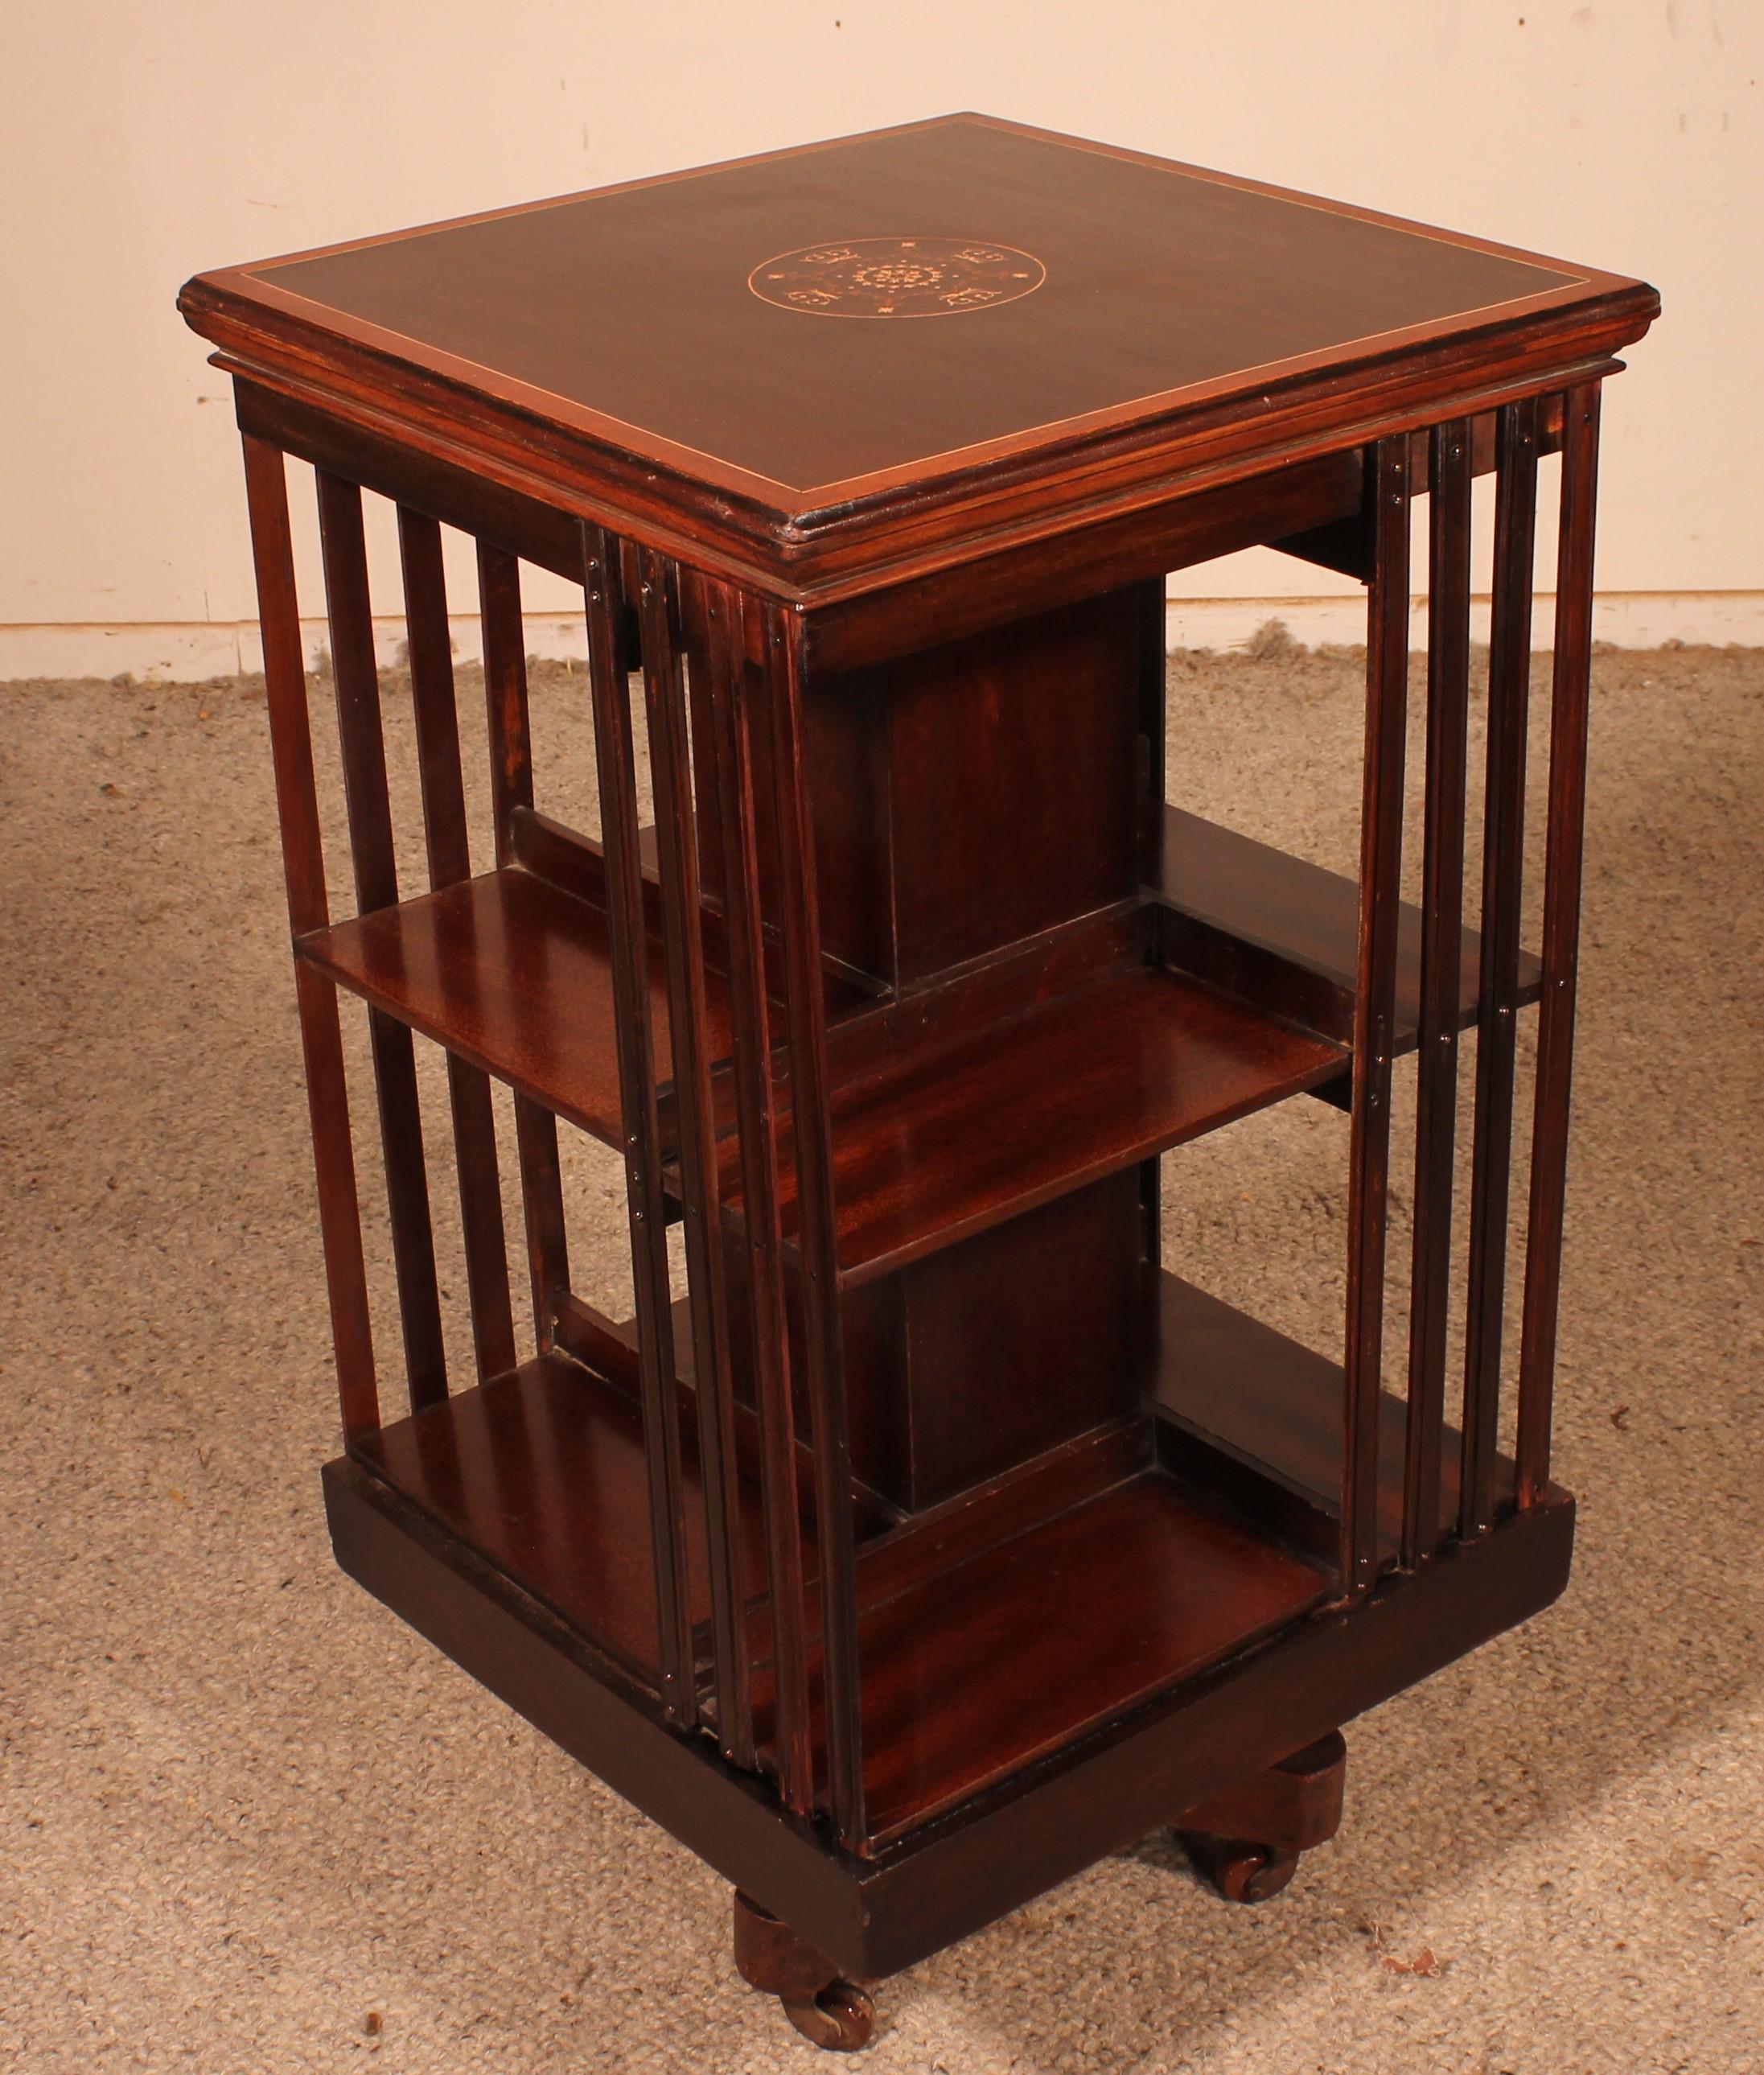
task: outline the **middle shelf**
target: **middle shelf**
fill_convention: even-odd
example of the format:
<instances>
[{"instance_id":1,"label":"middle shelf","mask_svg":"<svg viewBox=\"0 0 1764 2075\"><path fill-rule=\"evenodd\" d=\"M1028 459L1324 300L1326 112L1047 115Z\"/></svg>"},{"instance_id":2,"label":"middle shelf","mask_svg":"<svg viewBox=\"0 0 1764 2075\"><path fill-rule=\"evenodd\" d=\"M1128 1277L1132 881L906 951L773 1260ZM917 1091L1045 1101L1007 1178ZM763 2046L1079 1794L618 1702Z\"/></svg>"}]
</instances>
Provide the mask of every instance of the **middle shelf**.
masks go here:
<instances>
[{"instance_id":1,"label":"middle shelf","mask_svg":"<svg viewBox=\"0 0 1764 2075\"><path fill-rule=\"evenodd\" d=\"M831 1105L839 1270L845 1282L855 1286L1340 1073L1344 1058L1339 1046L1287 1025L1182 974L1135 963L1105 969L1073 991L1017 1015L1006 1025L903 1049L879 1071L834 1087ZM739 1214L739 1150L723 1141L724 1201ZM796 1224L793 1165L783 1158L781 1202L787 1238Z\"/></svg>"},{"instance_id":2,"label":"middle shelf","mask_svg":"<svg viewBox=\"0 0 1764 2075\"><path fill-rule=\"evenodd\" d=\"M1171 807L1164 811L1143 905L1137 913L1098 914L1012 952L913 993L879 999L830 966L826 979L839 1274L847 1286L868 1281L1302 1089L1346 1100L1357 896L1354 884ZM296 950L336 981L609 1144L619 1143L620 1111L610 951L598 847L531 815L524 864L502 869L302 937ZM731 1010L719 959L721 920L707 916L706 1031L713 1058L727 1060ZM1406 909L1399 951L1398 1048L1413 1045L1419 956L1418 915ZM646 951L658 1082L669 1083L668 1001L656 917L652 912ZM723 1204L739 1217L739 1173L726 1074L718 1072ZM1460 1020L1476 1014L1478 938L1464 932L1460 979ZM781 1162L786 1236L795 1222L793 1164L786 1143ZM1519 967L1519 1000L1534 998L1538 969L1528 955ZM1045 987L1037 974L1062 959L1061 984ZM789 1136L789 1089L780 1086L781 1130Z\"/></svg>"}]
</instances>

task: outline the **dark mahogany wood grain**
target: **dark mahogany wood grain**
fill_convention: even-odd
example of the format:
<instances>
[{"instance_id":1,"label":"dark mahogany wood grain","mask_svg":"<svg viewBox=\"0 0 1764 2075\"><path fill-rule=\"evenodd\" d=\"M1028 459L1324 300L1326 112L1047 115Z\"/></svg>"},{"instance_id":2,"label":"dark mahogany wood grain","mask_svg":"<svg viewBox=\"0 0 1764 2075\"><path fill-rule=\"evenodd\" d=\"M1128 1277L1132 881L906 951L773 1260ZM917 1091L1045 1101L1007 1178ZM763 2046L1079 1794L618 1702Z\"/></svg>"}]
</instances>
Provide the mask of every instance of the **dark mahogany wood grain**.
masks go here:
<instances>
[{"instance_id":1,"label":"dark mahogany wood grain","mask_svg":"<svg viewBox=\"0 0 1764 2075\"><path fill-rule=\"evenodd\" d=\"M1559 531L1543 925L1545 984L1540 1013L1517 1425L1520 1505L1537 1505L1548 1489L1553 1385L1565 1200L1584 840L1592 630L1592 575L1600 393L1595 383L1567 396Z\"/></svg>"},{"instance_id":2,"label":"dark mahogany wood grain","mask_svg":"<svg viewBox=\"0 0 1764 2075\"><path fill-rule=\"evenodd\" d=\"M1164 1687L1244 1646L1320 1602L1328 1588L1326 1572L1195 1505L1170 1477L1153 1469L873 1603L860 1570L859 1648L868 1671L864 1688L865 1796L870 1851ZM756 1692L763 1725L765 1687L763 1674Z\"/></svg>"},{"instance_id":3,"label":"dark mahogany wood grain","mask_svg":"<svg viewBox=\"0 0 1764 2075\"><path fill-rule=\"evenodd\" d=\"M1156 1282L1157 1332L1145 1359L1146 1403L1170 1427L1160 1438L1166 1461L1200 1483L1215 1472L1183 1450L1191 1442L1220 1452L1264 1479L1300 1497L1314 1519L1285 1512L1282 1524L1306 1546L1333 1553L1328 1524L1339 1520L1342 1463L1342 1365L1174 1275L1166 1274ZM1376 1510L1377 1563L1383 1568L1397 1560L1402 1542L1405 1504L1403 1469L1406 1410L1403 1398L1384 1391L1377 1408L1380 1477ZM1447 1427L1431 1537L1434 1540L1455 1522L1457 1501L1456 1429ZM1513 1494L1515 1470L1510 1459L1500 1456L1492 1470L1495 1489L1504 1499ZM1239 1485L1266 1513L1265 1493Z\"/></svg>"},{"instance_id":4,"label":"dark mahogany wood grain","mask_svg":"<svg viewBox=\"0 0 1764 2075\"><path fill-rule=\"evenodd\" d=\"M551 1354L385 1427L357 1449L357 1460L386 1480L464 1545L475 1551L659 1693L660 1677L647 1468L641 1411L631 1398L561 1354ZM685 1605L694 1624L709 1618L710 1603L700 1466L689 1437L684 1453ZM756 1564L764 1563L756 1494L746 1491L736 1518L744 1550Z\"/></svg>"},{"instance_id":5,"label":"dark mahogany wood grain","mask_svg":"<svg viewBox=\"0 0 1764 2075\"><path fill-rule=\"evenodd\" d=\"M1522 888L1537 470L1535 404L1530 400L1508 407L1501 414L1497 493L1484 813L1482 934L1465 1331L1464 1406L1460 1531L1467 1536L1484 1530L1492 1518L1492 1468L1499 1430L1517 1038L1515 1000Z\"/></svg>"},{"instance_id":6,"label":"dark mahogany wood grain","mask_svg":"<svg viewBox=\"0 0 1764 2075\"><path fill-rule=\"evenodd\" d=\"M1169 960L1344 1042L1351 1038L1358 908L1357 883L1174 806L1165 806L1155 820L1147 890L1195 928L1165 933L1162 939ZM1393 1055L1414 1050L1420 1013L1423 912L1413 904L1402 903L1398 912ZM1455 1016L1460 1029L1476 1021L1479 996L1480 936L1466 930L1459 937ZM1523 1004L1537 999L1542 980L1538 957L1521 951L1515 999ZM1265 954L1261 965L1252 967L1248 954Z\"/></svg>"},{"instance_id":7,"label":"dark mahogany wood grain","mask_svg":"<svg viewBox=\"0 0 1764 2075\"><path fill-rule=\"evenodd\" d=\"M737 1129L733 1142L747 1212L739 1240L747 1269L748 1373L760 1438L761 1481L772 1635L772 1763L783 1805L795 1815L815 1807L815 1762L810 1731L803 1583L806 1560L799 1515L797 1404L779 1205L781 1182L761 863L756 814L756 747L768 739L755 714L754 681L747 668L747 607L734 588L708 581L700 587L703 706L706 709L728 951L730 1002L736 1042L731 1073ZM727 1176L718 1175L719 1199L727 1201Z\"/></svg>"},{"instance_id":8,"label":"dark mahogany wood grain","mask_svg":"<svg viewBox=\"0 0 1764 2075\"><path fill-rule=\"evenodd\" d=\"M831 581L843 569L861 591L909 545L933 568L959 537L965 555L1162 503L1215 468L1240 476L1423 424L1451 392L1460 416L1489 408L1551 369L1590 368L1644 332L1658 304L1646 285L1217 174L975 116L963 116L197 278L183 293L184 314L251 376L538 503L555 502L668 551L685 546L764 582ZM927 321L839 321L776 308L748 292L747 272L771 253L870 233L896 236L915 211L942 218L952 181L986 222L954 234L1027 247L1050 268L1043 288L998 309ZM847 409L847 386L860 375L872 408Z\"/></svg>"},{"instance_id":9,"label":"dark mahogany wood grain","mask_svg":"<svg viewBox=\"0 0 1764 2075\"><path fill-rule=\"evenodd\" d=\"M611 1145L620 1133L616 1040L605 913L523 871L497 872L300 939L300 954L340 982ZM666 985L660 950L652 939L648 970L659 1050L667 1034ZM710 1025L721 1055L728 1045L726 999L713 978L707 988Z\"/></svg>"},{"instance_id":10,"label":"dark mahogany wood grain","mask_svg":"<svg viewBox=\"0 0 1764 2075\"><path fill-rule=\"evenodd\" d=\"M1411 1568L1430 1559L1439 1533L1438 1496L1451 1293L1451 1236L1456 1149L1457 1033L1463 1021L1465 946L1462 922L1470 634L1472 440L1470 428L1460 420L1435 429L1431 455L1427 782L1422 863L1424 915L1420 965L1410 1348L1402 1561ZM1402 993L1402 948L1399 940L1398 990ZM1480 985L1479 945L1472 1004Z\"/></svg>"},{"instance_id":11,"label":"dark mahogany wood grain","mask_svg":"<svg viewBox=\"0 0 1764 2075\"><path fill-rule=\"evenodd\" d=\"M1364 765L1362 787L1359 941L1355 988L1348 1194L1348 1249L1340 1583L1344 1594L1368 1590L1377 1566L1377 1518L1391 1091L1402 838L1410 598L1410 454L1406 440L1379 441L1372 458L1373 576L1369 595Z\"/></svg>"},{"instance_id":12,"label":"dark mahogany wood grain","mask_svg":"<svg viewBox=\"0 0 1764 2075\"><path fill-rule=\"evenodd\" d=\"M1136 964L1104 975L1008 1025L1008 1042L986 1031L917 1052L905 1049L873 1076L833 1088L831 1105L841 1274L852 1285L891 1269L1339 1073L1344 1062L1337 1046L1282 1025L1178 974ZM794 1196L785 1182L785 1231L794 1229Z\"/></svg>"},{"instance_id":13,"label":"dark mahogany wood grain","mask_svg":"<svg viewBox=\"0 0 1764 2075\"><path fill-rule=\"evenodd\" d=\"M344 1568L739 1885L743 1964L818 2044L861 2044L869 2006L846 1981L907 1965L1153 1828L1184 1819L1244 1897L1331 1826L1341 1725L1550 1601L1566 1578L1574 1514L1548 1475L1583 811L1596 385L1657 307L1646 284L1134 153L964 115L198 277L182 306L238 381L347 1453L325 1481ZM1371 582L1360 871L1345 880L1165 806L1163 573L1262 541ZM1161 1272L1160 1153L1303 1091L1349 1106L1348 1332L1332 1361ZM590 686L561 725L592 728L602 842L536 812L520 557L583 586ZM357 917L329 918L279 447L317 467ZM413 1414L380 1431L335 1001L341 986L369 1004ZM1542 963L1519 945L1532 496L1538 454L1565 449ZM364 488L398 509L430 891L400 899L361 514ZM411 1033L448 1050L480 1382L449 1399L439 1372ZM1483 931L1461 926L1471 477L1495 464L1498 509ZM623 1161L636 1318L619 1323L569 1291L556 1118L599 1136ZM1516 1019L1543 992L1516 1464L1500 1454L1500 1336ZM476 539L495 869L472 876L441 526ZM1383 1390L1392 1059L1422 1050L1409 1402ZM1401 903L1410 499L1432 495L1425 898ZM1445 1426L1456 1033L1479 1029L1464 1422ZM515 1368L489 1075L513 1087L539 1358ZM980 308L936 302L956 264L1023 284ZM858 279L840 241L920 238L891 273ZM640 828L635 671L657 826ZM790 307L789 282L830 267L835 300ZM683 1221L687 1294L675 1298L666 1227Z\"/></svg>"},{"instance_id":14,"label":"dark mahogany wood grain","mask_svg":"<svg viewBox=\"0 0 1764 2075\"><path fill-rule=\"evenodd\" d=\"M244 470L264 652L267 702L290 927L296 934L325 928L329 909L284 459L274 449L248 437L243 442ZM352 1441L379 1425L378 1389L337 993L321 975L296 962L295 980L313 1149L318 1211L344 1435Z\"/></svg>"},{"instance_id":15,"label":"dark mahogany wood grain","mask_svg":"<svg viewBox=\"0 0 1764 2075\"><path fill-rule=\"evenodd\" d=\"M652 1702L545 1607L377 1478L345 1460L326 1466L324 1486L334 1548L343 1568L505 1701L746 1891L786 1920L816 1924L818 1945L847 1973L868 1979L890 1974L973 1932L1216 1791L1356 1716L1551 1604L1567 1582L1575 1509L1562 1495L1501 1523L1475 1545L1449 1550L1425 1573L1377 1590L1352 1613L1323 1611L1075 1747L1064 1762L1041 1767L1016 1790L982 1795L961 1821L936 1824L869 1862L830 1848L817 1829L785 1812L763 1784L730 1768L707 1739L682 1739L660 1726Z\"/></svg>"}]
</instances>

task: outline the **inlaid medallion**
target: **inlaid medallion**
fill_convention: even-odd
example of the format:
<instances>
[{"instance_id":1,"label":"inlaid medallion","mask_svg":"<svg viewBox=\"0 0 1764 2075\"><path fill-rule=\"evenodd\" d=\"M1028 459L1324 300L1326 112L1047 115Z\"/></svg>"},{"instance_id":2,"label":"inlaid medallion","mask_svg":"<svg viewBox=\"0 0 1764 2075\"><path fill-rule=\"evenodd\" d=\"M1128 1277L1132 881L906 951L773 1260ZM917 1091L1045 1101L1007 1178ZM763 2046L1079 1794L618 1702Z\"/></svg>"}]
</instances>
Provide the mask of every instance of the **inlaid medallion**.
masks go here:
<instances>
[{"instance_id":1,"label":"inlaid medallion","mask_svg":"<svg viewBox=\"0 0 1764 2075\"><path fill-rule=\"evenodd\" d=\"M1046 280L1046 267L1029 253L997 243L934 237L856 238L801 248L764 261L749 275L748 286L756 296L781 308L810 314L856 317L899 317L963 314L992 308L1033 292Z\"/></svg>"}]
</instances>

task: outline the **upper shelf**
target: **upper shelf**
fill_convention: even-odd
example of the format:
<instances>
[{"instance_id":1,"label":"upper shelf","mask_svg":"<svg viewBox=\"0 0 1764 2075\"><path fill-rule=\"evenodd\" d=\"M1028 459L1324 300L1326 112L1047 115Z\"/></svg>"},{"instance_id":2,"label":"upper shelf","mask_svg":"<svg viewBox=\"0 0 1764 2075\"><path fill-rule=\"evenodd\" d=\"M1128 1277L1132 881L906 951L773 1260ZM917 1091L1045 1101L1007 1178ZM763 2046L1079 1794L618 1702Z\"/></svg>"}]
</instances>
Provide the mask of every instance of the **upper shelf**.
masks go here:
<instances>
[{"instance_id":1,"label":"upper shelf","mask_svg":"<svg viewBox=\"0 0 1764 2075\"><path fill-rule=\"evenodd\" d=\"M522 869L503 869L311 934L297 941L298 953L377 1006L540 1101L606 1143L620 1142L620 1115L611 961L605 911ZM669 1021L663 959L654 937L648 942L649 992L658 1076L669 1079ZM728 1050L728 1007L722 983L707 974L707 1009L716 1056Z\"/></svg>"},{"instance_id":2,"label":"upper shelf","mask_svg":"<svg viewBox=\"0 0 1764 2075\"><path fill-rule=\"evenodd\" d=\"M1164 948L1174 963L1346 1043L1351 1037L1356 971L1359 892L1356 882L1167 804L1163 810L1148 891L1172 913ZM1405 902L1399 918L1394 1049L1398 1054L1414 1048L1419 1013L1422 912ZM1480 938L1468 929L1462 933L1458 991L1460 1026L1475 1021L1479 996ZM1542 987L1542 967L1533 954L1521 951L1518 1001L1536 1000ZM1240 946L1267 956L1246 964Z\"/></svg>"}]
</instances>

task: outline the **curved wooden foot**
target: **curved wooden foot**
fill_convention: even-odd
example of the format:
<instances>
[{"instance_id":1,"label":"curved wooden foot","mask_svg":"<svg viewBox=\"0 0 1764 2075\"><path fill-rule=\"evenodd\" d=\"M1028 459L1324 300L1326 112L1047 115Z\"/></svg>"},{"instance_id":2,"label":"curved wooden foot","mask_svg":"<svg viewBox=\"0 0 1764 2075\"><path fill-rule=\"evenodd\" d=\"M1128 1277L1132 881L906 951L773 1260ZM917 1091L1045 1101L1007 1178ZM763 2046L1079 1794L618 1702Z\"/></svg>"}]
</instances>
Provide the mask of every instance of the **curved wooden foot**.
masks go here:
<instances>
[{"instance_id":1,"label":"curved wooden foot","mask_svg":"<svg viewBox=\"0 0 1764 2075\"><path fill-rule=\"evenodd\" d=\"M1328 1841L1339 1830L1343 1804L1346 1751L1340 1733L1334 1733L1183 1813L1174 1827L1196 1870L1227 1899L1249 1904L1271 1899L1289 1886L1303 1851Z\"/></svg>"},{"instance_id":2,"label":"curved wooden foot","mask_svg":"<svg viewBox=\"0 0 1764 2075\"><path fill-rule=\"evenodd\" d=\"M778 1997L786 2017L798 2032L825 2051L853 2052L868 2044L874 2029L874 2005L867 1990L840 1977L834 1966L784 1924L738 1890L733 1896L733 1953L737 1970L752 1987Z\"/></svg>"}]
</instances>

